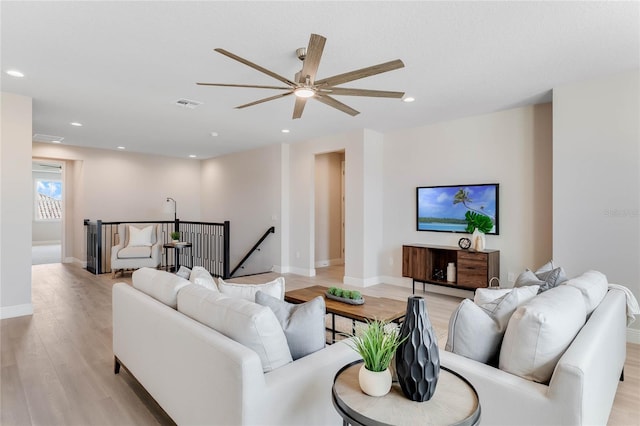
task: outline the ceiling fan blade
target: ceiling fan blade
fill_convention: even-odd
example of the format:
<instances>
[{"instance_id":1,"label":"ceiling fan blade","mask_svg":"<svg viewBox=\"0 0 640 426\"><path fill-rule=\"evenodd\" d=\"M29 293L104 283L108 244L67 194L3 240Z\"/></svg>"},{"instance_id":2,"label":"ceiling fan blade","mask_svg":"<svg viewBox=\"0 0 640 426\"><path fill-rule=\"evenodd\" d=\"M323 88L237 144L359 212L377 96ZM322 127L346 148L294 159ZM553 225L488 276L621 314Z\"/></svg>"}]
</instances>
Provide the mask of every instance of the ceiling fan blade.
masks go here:
<instances>
[{"instance_id":1,"label":"ceiling fan blade","mask_svg":"<svg viewBox=\"0 0 640 426\"><path fill-rule=\"evenodd\" d=\"M293 117L291 118L296 119L301 118L304 109L308 98L296 97L296 99L294 108Z\"/></svg>"},{"instance_id":2,"label":"ceiling fan blade","mask_svg":"<svg viewBox=\"0 0 640 426\"><path fill-rule=\"evenodd\" d=\"M306 83L306 77L309 76L310 84L314 83L315 78L326 41L325 37L315 34L311 34L306 52L306 56L303 63L303 67L299 77L299 83Z\"/></svg>"},{"instance_id":3,"label":"ceiling fan blade","mask_svg":"<svg viewBox=\"0 0 640 426\"><path fill-rule=\"evenodd\" d=\"M294 92L292 91L289 92L265 98L246 104L245 104L235 107L237 109L241 109L255 105L269 101L281 98L292 94Z\"/></svg>"},{"instance_id":4,"label":"ceiling fan blade","mask_svg":"<svg viewBox=\"0 0 640 426\"><path fill-rule=\"evenodd\" d=\"M257 70L278 80L293 87L295 83L275 73L252 62L238 56L232 53L220 48L216 48L215 51Z\"/></svg>"},{"instance_id":5,"label":"ceiling fan blade","mask_svg":"<svg viewBox=\"0 0 640 426\"><path fill-rule=\"evenodd\" d=\"M355 96L377 97L394 98L401 98L404 96L404 92L387 91L360 89L348 88L330 87L321 89L322 94L336 95Z\"/></svg>"},{"instance_id":6,"label":"ceiling fan blade","mask_svg":"<svg viewBox=\"0 0 640 426\"><path fill-rule=\"evenodd\" d=\"M325 104L335 108L352 116L358 115L359 111L356 110L329 96L323 94L315 93L317 94L313 97L317 100Z\"/></svg>"},{"instance_id":7,"label":"ceiling fan blade","mask_svg":"<svg viewBox=\"0 0 640 426\"><path fill-rule=\"evenodd\" d=\"M395 60L384 63L360 69L326 78L315 82L315 86L334 86L355 80L405 67L401 60Z\"/></svg>"},{"instance_id":8,"label":"ceiling fan blade","mask_svg":"<svg viewBox=\"0 0 640 426\"><path fill-rule=\"evenodd\" d=\"M256 85L234 84L224 84L208 83L204 83L196 82L197 85L211 86L222 87L229 87L252 88L269 89L284 90L291 90L291 87L270 86L260 85Z\"/></svg>"}]
</instances>

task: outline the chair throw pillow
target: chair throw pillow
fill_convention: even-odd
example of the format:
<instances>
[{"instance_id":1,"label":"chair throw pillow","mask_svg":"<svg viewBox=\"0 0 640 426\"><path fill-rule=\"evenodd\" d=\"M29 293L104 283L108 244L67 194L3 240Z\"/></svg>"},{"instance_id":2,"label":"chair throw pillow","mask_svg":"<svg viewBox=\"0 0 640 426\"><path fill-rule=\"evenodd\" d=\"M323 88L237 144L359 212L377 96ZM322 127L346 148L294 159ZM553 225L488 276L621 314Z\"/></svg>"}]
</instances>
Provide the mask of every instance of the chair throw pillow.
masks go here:
<instances>
[{"instance_id":1,"label":"chair throw pillow","mask_svg":"<svg viewBox=\"0 0 640 426\"><path fill-rule=\"evenodd\" d=\"M192 283L202 286L213 291L219 292L214 279L208 271L204 267L200 266L195 266L192 270L189 279Z\"/></svg>"},{"instance_id":2,"label":"chair throw pillow","mask_svg":"<svg viewBox=\"0 0 640 426\"><path fill-rule=\"evenodd\" d=\"M145 246L149 247L152 246L152 238L153 226L151 225L141 229L130 225L128 228L129 234L129 238L128 242L127 247L132 247Z\"/></svg>"},{"instance_id":3,"label":"chair throw pillow","mask_svg":"<svg viewBox=\"0 0 640 426\"><path fill-rule=\"evenodd\" d=\"M285 281L283 277L279 277L270 282L262 284L250 284L230 283L226 282L221 278L218 279L218 288L220 292L228 296L233 297L242 298L255 303L255 295L258 291L262 291L281 300L284 300L285 286Z\"/></svg>"},{"instance_id":4,"label":"chair throw pillow","mask_svg":"<svg viewBox=\"0 0 640 426\"><path fill-rule=\"evenodd\" d=\"M292 304L270 295L262 291L258 291L255 296L255 300L257 304L268 307L273 311L283 329L293 360L298 359L324 348L325 344L325 305L324 298L319 296L307 302L300 304Z\"/></svg>"},{"instance_id":5,"label":"chair throw pillow","mask_svg":"<svg viewBox=\"0 0 640 426\"><path fill-rule=\"evenodd\" d=\"M450 318L447 342L445 348L446 350L486 364L497 365L497 359L503 336L510 318L520 303L526 302L537 294L537 285L521 289L515 289L488 303L479 306L468 299L464 299Z\"/></svg>"},{"instance_id":6,"label":"chair throw pillow","mask_svg":"<svg viewBox=\"0 0 640 426\"><path fill-rule=\"evenodd\" d=\"M181 290L178 294L178 311L258 353L265 374L291 362L292 359L284 332L275 315L271 309L243 299L228 297L219 292L215 292L198 285L190 284Z\"/></svg>"}]
</instances>

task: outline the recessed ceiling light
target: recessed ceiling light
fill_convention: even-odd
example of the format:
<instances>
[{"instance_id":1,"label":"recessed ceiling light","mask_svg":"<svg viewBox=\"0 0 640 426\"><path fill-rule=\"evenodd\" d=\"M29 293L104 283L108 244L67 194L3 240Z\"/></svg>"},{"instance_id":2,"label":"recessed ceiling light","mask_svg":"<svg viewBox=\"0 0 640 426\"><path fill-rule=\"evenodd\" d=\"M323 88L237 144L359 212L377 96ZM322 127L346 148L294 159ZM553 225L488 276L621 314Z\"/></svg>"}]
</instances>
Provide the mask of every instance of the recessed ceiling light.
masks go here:
<instances>
[{"instance_id":1,"label":"recessed ceiling light","mask_svg":"<svg viewBox=\"0 0 640 426\"><path fill-rule=\"evenodd\" d=\"M216 132L212 132L209 134L213 137L217 137L218 135L218 133Z\"/></svg>"},{"instance_id":2,"label":"recessed ceiling light","mask_svg":"<svg viewBox=\"0 0 640 426\"><path fill-rule=\"evenodd\" d=\"M290 133L290 130L288 129L282 129L281 132L284 133Z\"/></svg>"},{"instance_id":3,"label":"recessed ceiling light","mask_svg":"<svg viewBox=\"0 0 640 426\"><path fill-rule=\"evenodd\" d=\"M11 76L20 78L24 77L24 74L21 72L17 70L9 70L5 72Z\"/></svg>"},{"instance_id":4,"label":"recessed ceiling light","mask_svg":"<svg viewBox=\"0 0 640 426\"><path fill-rule=\"evenodd\" d=\"M52 141L51 142L51 143L58 144L62 143L61 142L60 140L54 140Z\"/></svg>"},{"instance_id":5,"label":"recessed ceiling light","mask_svg":"<svg viewBox=\"0 0 640 426\"><path fill-rule=\"evenodd\" d=\"M190 153L189 158L197 158L197 155L191 154Z\"/></svg>"},{"instance_id":6,"label":"recessed ceiling light","mask_svg":"<svg viewBox=\"0 0 640 426\"><path fill-rule=\"evenodd\" d=\"M83 125L81 123L77 122L71 122L70 125L78 127L82 127Z\"/></svg>"},{"instance_id":7,"label":"recessed ceiling light","mask_svg":"<svg viewBox=\"0 0 640 426\"><path fill-rule=\"evenodd\" d=\"M415 98L411 97L406 97L401 100L406 103L414 102L415 100Z\"/></svg>"},{"instance_id":8,"label":"recessed ceiling light","mask_svg":"<svg viewBox=\"0 0 640 426\"><path fill-rule=\"evenodd\" d=\"M124 150L127 149L123 146L118 146L117 149L120 150Z\"/></svg>"}]
</instances>

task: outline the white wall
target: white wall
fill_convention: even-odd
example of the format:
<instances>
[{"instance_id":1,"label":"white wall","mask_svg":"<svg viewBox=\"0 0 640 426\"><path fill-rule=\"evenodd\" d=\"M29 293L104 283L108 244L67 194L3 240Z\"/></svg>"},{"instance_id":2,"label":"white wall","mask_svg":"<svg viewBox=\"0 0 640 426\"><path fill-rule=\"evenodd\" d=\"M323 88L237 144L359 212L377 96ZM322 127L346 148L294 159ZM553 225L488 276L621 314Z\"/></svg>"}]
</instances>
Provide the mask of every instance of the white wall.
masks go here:
<instances>
[{"instance_id":1,"label":"white wall","mask_svg":"<svg viewBox=\"0 0 640 426\"><path fill-rule=\"evenodd\" d=\"M32 99L27 97L1 92L0 175L0 318L6 318L33 314L33 308L31 302L31 214L33 206L32 193L31 158L32 114Z\"/></svg>"},{"instance_id":2,"label":"white wall","mask_svg":"<svg viewBox=\"0 0 640 426\"><path fill-rule=\"evenodd\" d=\"M270 234L261 246L261 250L254 253L248 260L243 269L238 271L235 276L243 275L281 269L283 260L281 256L282 221L281 209L282 205L282 171L281 162L282 150L280 145L272 145L266 147L202 161L201 183L202 220L217 222L230 220L230 258L231 268L235 267L243 257L253 246L269 227L275 226L276 234Z\"/></svg>"},{"instance_id":3,"label":"white wall","mask_svg":"<svg viewBox=\"0 0 640 426\"><path fill-rule=\"evenodd\" d=\"M554 214L553 251L555 260L566 269L569 275L577 275L589 269L596 269L606 274L609 281L628 286L640 300L640 72L635 70L622 74L556 88L553 93L554 145L553 153L554 159ZM635 342L640 342L640 320L632 324Z\"/></svg>"},{"instance_id":4,"label":"white wall","mask_svg":"<svg viewBox=\"0 0 640 426\"><path fill-rule=\"evenodd\" d=\"M60 160L64 162L67 175L65 203L66 213L65 234L66 242L65 257L72 257L80 261L85 259L83 219L110 221L134 220L173 220L173 214L164 213L165 197L172 197L177 201L178 219L200 221L200 162L196 160L181 159L117 151L38 143L33 143L33 156L39 158Z\"/></svg>"},{"instance_id":5,"label":"white wall","mask_svg":"<svg viewBox=\"0 0 640 426\"><path fill-rule=\"evenodd\" d=\"M416 128L397 131L385 135L384 154L384 248L380 255L379 261L385 281L402 285L410 285L410 279L400 279L402 267L402 244L418 243L456 246L463 234L416 231L416 186L492 183L500 183L500 236L487 235L487 248L501 250L501 285L508 286L508 272L518 274L526 268L538 267L551 258L552 208L551 180L552 110L550 103L509 110Z\"/></svg>"},{"instance_id":6,"label":"white wall","mask_svg":"<svg viewBox=\"0 0 640 426\"><path fill-rule=\"evenodd\" d=\"M344 160L344 152L333 152L317 155L315 161L315 267L343 264L341 249L342 196L341 191L342 174L341 165Z\"/></svg>"}]
</instances>

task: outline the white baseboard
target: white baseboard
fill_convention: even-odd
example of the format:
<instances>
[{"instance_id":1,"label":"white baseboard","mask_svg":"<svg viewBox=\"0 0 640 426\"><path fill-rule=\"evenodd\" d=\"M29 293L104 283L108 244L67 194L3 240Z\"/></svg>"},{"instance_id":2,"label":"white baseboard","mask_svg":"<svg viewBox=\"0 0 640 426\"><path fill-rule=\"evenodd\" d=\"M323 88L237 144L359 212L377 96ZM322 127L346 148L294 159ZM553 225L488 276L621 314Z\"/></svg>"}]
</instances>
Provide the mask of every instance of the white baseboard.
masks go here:
<instances>
[{"instance_id":1,"label":"white baseboard","mask_svg":"<svg viewBox=\"0 0 640 426\"><path fill-rule=\"evenodd\" d=\"M33 305L30 303L26 304L9 306L0 307L0 319L4 319L17 317L31 315L33 314Z\"/></svg>"},{"instance_id":2,"label":"white baseboard","mask_svg":"<svg viewBox=\"0 0 640 426\"><path fill-rule=\"evenodd\" d=\"M293 267L282 267L274 266L274 272L282 273L282 274L286 273L290 273L294 274L308 277L312 277L316 275L315 267L314 269L308 269Z\"/></svg>"},{"instance_id":3,"label":"white baseboard","mask_svg":"<svg viewBox=\"0 0 640 426\"><path fill-rule=\"evenodd\" d=\"M32 241L32 246L55 245L60 245L62 241L58 240L44 240L42 241Z\"/></svg>"},{"instance_id":4,"label":"white baseboard","mask_svg":"<svg viewBox=\"0 0 640 426\"><path fill-rule=\"evenodd\" d=\"M382 283L381 277L376 277L364 278L359 278L344 276L343 279L343 284L360 287L367 287Z\"/></svg>"},{"instance_id":5,"label":"white baseboard","mask_svg":"<svg viewBox=\"0 0 640 426\"><path fill-rule=\"evenodd\" d=\"M631 343L640 344L640 330L632 328L627 328L627 342Z\"/></svg>"},{"instance_id":6,"label":"white baseboard","mask_svg":"<svg viewBox=\"0 0 640 426\"><path fill-rule=\"evenodd\" d=\"M317 268L331 266L344 265L344 260L339 258L337 259L333 259L316 261L314 266Z\"/></svg>"}]
</instances>

